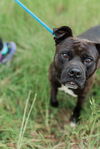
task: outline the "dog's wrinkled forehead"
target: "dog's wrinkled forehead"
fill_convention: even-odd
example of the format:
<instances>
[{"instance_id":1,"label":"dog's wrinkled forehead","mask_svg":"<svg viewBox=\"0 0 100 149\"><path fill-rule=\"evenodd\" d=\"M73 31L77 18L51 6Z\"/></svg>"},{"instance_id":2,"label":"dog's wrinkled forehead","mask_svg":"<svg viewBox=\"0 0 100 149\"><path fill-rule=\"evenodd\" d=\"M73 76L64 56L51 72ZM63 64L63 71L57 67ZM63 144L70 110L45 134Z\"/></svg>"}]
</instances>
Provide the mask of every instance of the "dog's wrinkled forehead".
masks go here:
<instances>
[{"instance_id":1,"label":"dog's wrinkled forehead","mask_svg":"<svg viewBox=\"0 0 100 149\"><path fill-rule=\"evenodd\" d=\"M64 41L57 45L57 51L64 51L69 50L74 52L74 54L79 55L84 54L82 53L86 53L94 57L96 57L98 52L95 50L93 49L97 49L96 48L93 42L89 41L90 40L81 39L73 37L70 37L64 40Z\"/></svg>"},{"instance_id":2,"label":"dog's wrinkled forehead","mask_svg":"<svg viewBox=\"0 0 100 149\"><path fill-rule=\"evenodd\" d=\"M83 52L81 51L86 50L90 47L88 47L88 43L87 42L83 40L84 41L81 41L77 39L75 40L74 38L72 45L74 50L78 53Z\"/></svg>"}]
</instances>

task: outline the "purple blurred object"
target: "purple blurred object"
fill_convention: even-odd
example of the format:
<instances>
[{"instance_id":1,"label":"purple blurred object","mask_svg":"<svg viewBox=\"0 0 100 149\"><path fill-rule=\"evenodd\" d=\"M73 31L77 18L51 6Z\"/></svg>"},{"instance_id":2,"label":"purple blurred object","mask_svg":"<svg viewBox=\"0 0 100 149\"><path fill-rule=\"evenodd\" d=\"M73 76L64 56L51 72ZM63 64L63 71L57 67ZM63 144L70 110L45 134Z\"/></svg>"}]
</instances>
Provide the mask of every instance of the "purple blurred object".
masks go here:
<instances>
[{"instance_id":1,"label":"purple blurred object","mask_svg":"<svg viewBox=\"0 0 100 149\"><path fill-rule=\"evenodd\" d=\"M7 51L6 55L2 55L0 52L0 63L3 64L4 64L8 62L12 59L14 54L15 54L16 50L16 44L13 42L8 42L4 43L6 44L8 48L8 53Z\"/></svg>"}]
</instances>

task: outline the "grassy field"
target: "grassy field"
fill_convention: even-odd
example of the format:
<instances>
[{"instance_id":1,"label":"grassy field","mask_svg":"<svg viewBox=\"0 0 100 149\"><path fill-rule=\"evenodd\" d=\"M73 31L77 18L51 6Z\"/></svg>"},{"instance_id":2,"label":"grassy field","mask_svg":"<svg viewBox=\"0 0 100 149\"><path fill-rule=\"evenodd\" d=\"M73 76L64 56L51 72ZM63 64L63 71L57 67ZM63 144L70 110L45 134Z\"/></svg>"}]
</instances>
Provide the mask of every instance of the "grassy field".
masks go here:
<instances>
[{"instance_id":1,"label":"grassy field","mask_svg":"<svg viewBox=\"0 0 100 149\"><path fill-rule=\"evenodd\" d=\"M10 65L0 65L0 149L67 149L100 149L100 84L100 71L97 72L97 77L95 85L88 98L81 115L82 119L79 125L75 128L71 128L68 121L70 115L75 104L76 100L60 91L59 96L60 106L57 110L49 106L49 91L50 89L48 79L48 67L52 60L54 53L54 42L52 36L46 31L15 3L14 0L0 0L0 36L6 41L12 40L16 42L17 46L17 51L15 57ZM100 24L100 1L92 0L36 0L26 0L28 1L21 0L25 4L52 28L54 27L58 27L62 25L72 26L75 36L92 26ZM35 101L30 117L28 120L28 124L21 140L19 135L25 107L26 99L30 99L28 106L27 112L28 114L33 101ZM93 97L94 92L97 94ZM34 99L36 94L36 100Z\"/></svg>"}]
</instances>

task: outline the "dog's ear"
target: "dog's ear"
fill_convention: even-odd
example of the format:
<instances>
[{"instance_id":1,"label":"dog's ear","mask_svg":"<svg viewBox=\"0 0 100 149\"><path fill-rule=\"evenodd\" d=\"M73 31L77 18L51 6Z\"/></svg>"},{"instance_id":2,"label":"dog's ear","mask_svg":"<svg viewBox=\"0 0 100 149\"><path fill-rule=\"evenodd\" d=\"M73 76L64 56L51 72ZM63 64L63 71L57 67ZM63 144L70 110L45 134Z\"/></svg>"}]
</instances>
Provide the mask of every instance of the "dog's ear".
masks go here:
<instances>
[{"instance_id":1,"label":"dog's ear","mask_svg":"<svg viewBox=\"0 0 100 149\"><path fill-rule=\"evenodd\" d=\"M67 26L63 26L59 28L55 28L53 29L55 37L54 38L54 39L56 43L57 44L58 44L66 38L71 37L73 36L71 28Z\"/></svg>"},{"instance_id":2,"label":"dog's ear","mask_svg":"<svg viewBox=\"0 0 100 149\"><path fill-rule=\"evenodd\" d=\"M100 43L96 43L95 45L100 55Z\"/></svg>"},{"instance_id":3,"label":"dog's ear","mask_svg":"<svg viewBox=\"0 0 100 149\"><path fill-rule=\"evenodd\" d=\"M3 47L3 43L1 37L0 40L0 51Z\"/></svg>"}]
</instances>

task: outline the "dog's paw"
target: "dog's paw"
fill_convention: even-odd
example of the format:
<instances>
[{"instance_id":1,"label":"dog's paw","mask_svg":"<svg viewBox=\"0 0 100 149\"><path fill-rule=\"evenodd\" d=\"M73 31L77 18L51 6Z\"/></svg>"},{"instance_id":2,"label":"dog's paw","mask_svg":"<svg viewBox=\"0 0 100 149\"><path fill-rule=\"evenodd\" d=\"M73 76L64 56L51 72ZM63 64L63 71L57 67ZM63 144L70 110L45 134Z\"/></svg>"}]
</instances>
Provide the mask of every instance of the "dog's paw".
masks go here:
<instances>
[{"instance_id":1,"label":"dog's paw","mask_svg":"<svg viewBox=\"0 0 100 149\"><path fill-rule=\"evenodd\" d=\"M51 103L50 103L52 107L53 107L57 108L59 105L58 101L51 101Z\"/></svg>"},{"instance_id":2,"label":"dog's paw","mask_svg":"<svg viewBox=\"0 0 100 149\"><path fill-rule=\"evenodd\" d=\"M77 127L76 126L76 123L72 122L70 122L70 126L73 128Z\"/></svg>"},{"instance_id":3,"label":"dog's paw","mask_svg":"<svg viewBox=\"0 0 100 149\"><path fill-rule=\"evenodd\" d=\"M70 121L70 126L72 127L76 127L77 124L79 120L77 117L71 116Z\"/></svg>"}]
</instances>

